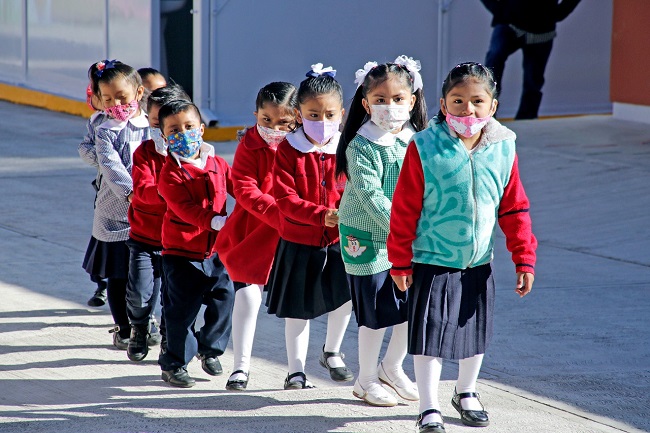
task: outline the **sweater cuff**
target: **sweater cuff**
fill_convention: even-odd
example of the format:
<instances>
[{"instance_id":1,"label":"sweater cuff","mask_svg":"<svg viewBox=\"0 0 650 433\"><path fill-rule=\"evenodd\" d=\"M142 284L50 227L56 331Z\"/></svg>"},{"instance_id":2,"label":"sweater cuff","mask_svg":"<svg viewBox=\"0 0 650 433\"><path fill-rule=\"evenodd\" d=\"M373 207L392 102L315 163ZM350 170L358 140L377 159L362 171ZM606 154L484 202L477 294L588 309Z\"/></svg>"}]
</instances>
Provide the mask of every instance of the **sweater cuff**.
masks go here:
<instances>
[{"instance_id":1,"label":"sweater cuff","mask_svg":"<svg viewBox=\"0 0 650 433\"><path fill-rule=\"evenodd\" d=\"M530 273L534 275L535 274L535 270L534 265L530 264L522 263L518 263L514 266L516 266L516 273L521 272Z\"/></svg>"},{"instance_id":2,"label":"sweater cuff","mask_svg":"<svg viewBox=\"0 0 650 433\"><path fill-rule=\"evenodd\" d=\"M403 267L399 267L393 266L390 270L390 275L395 276L405 276L412 275L413 271L411 266Z\"/></svg>"}]
</instances>

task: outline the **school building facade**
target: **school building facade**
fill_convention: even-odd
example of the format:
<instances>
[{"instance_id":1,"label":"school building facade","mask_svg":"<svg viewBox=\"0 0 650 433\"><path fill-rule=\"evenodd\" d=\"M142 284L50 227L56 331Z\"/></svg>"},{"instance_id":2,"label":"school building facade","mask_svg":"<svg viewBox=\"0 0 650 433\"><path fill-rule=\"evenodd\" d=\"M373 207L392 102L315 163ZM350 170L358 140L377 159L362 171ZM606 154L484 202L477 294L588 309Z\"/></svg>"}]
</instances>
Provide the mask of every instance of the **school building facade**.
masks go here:
<instances>
[{"instance_id":1,"label":"school building facade","mask_svg":"<svg viewBox=\"0 0 650 433\"><path fill-rule=\"evenodd\" d=\"M116 58L137 68L153 66L183 86L191 93L207 124L226 128L253 124L254 99L258 89L270 81L300 82L311 64L321 62L338 70L337 76L348 100L354 93L354 72L368 61L388 62L403 53L421 61L425 92L431 115L437 111L441 83L449 69L462 61L484 61L491 32L491 16L479 0L331 0L325 3L295 0L1 0L0 5L0 98L88 116L89 112L84 103L88 68L93 61ZM646 0L585 0L559 27L547 71L540 116L608 113L650 123L650 80L643 76L649 61L644 52L650 44L650 35L642 26L650 20L650 3ZM514 117L521 91L521 53L510 57L504 74L500 104L500 117Z\"/></svg>"}]
</instances>

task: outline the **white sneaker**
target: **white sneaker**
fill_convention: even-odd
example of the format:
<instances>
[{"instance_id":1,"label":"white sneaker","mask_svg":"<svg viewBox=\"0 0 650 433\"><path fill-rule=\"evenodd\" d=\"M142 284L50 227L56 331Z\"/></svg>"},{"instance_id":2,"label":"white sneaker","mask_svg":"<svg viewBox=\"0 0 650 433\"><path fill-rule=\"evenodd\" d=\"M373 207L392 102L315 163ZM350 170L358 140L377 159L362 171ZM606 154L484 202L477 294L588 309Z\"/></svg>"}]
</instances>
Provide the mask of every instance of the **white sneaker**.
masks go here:
<instances>
[{"instance_id":1,"label":"white sneaker","mask_svg":"<svg viewBox=\"0 0 650 433\"><path fill-rule=\"evenodd\" d=\"M401 368L398 372L397 376L394 380L389 377L383 367L383 363L380 363L378 370L378 377L380 381L386 384L395 390L399 396L406 400L413 401L419 401L419 395L417 386L413 383L403 371Z\"/></svg>"},{"instance_id":2,"label":"white sneaker","mask_svg":"<svg viewBox=\"0 0 650 433\"><path fill-rule=\"evenodd\" d=\"M386 390L382 386L379 382L373 382L365 389L360 385L358 378L354 385L353 391L353 395L358 398L373 406L388 407L396 406L398 402L396 398Z\"/></svg>"}]
</instances>

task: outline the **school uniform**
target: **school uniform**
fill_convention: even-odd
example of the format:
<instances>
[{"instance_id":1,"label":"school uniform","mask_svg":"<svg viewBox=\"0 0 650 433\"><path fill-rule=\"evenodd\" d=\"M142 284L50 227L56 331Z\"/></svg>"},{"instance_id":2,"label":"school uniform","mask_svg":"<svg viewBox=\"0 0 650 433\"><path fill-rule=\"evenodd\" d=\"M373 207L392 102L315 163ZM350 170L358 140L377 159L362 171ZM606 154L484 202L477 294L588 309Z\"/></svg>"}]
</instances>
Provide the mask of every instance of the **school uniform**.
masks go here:
<instances>
[{"instance_id":1,"label":"school uniform","mask_svg":"<svg viewBox=\"0 0 650 433\"><path fill-rule=\"evenodd\" d=\"M279 223L280 240L268 285L269 292L266 303L269 313L282 318L311 319L334 310L351 300L340 250L338 227L325 227L325 215L328 209L338 208L345 184L345 179L337 179L335 175L335 155L340 137L339 132L324 146L319 148L310 143L301 128L289 134L279 145L273 169L273 191L280 214Z\"/></svg>"},{"instance_id":2,"label":"school uniform","mask_svg":"<svg viewBox=\"0 0 650 433\"><path fill-rule=\"evenodd\" d=\"M346 150L349 177L341 201L339 215L342 257L351 291L353 307L358 325L376 329L380 329L406 322L407 318L406 304L395 297L392 279L389 274L391 264L388 259L386 240L389 232L391 204L393 195L408 143L415 132L409 122L398 134L393 134L382 129L371 121L367 121L360 128Z\"/></svg>"},{"instance_id":3,"label":"school uniform","mask_svg":"<svg viewBox=\"0 0 650 433\"><path fill-rule=\"evenodd\" d=\"M130 251L130 256L127 292L127 310L131 324L147 324L157 303L160 293L162 280L162 224L167 205L158 192L157 186L161 169L164 164L167 153L164 149L158 149L153 140L146 140L134 151L132 175L134 187L132 201L128 211L128 218L130 225L130 232L127 244Z\"/></svg>"},{"instance_id":4,"label":"school uniform","mask_svg":"<svg viewBox=\"0 0 650 433\"><path fill-rule=\"evenodd\" d=\"M199 160L189 160L172 154L168 156L160 174L158 189L167 204L167 209L162 222L163 270L166 282L163 298L167 340L167 351L158 358L162 370L173 370L187 365L196 354L214 357L224 354L231 331L231 316L234 298L233 284L216 252L215 243L218 232L212 228L211 222L215 216L225 216L227 194L232 194L231 171L226 161L214 154L214 146L202 143ZM206 305L204 324L200 330L194 331L194 324L202 304Z\"/></svg>"},{"instance_id":5,"label":"school uniform","mask_svg":"<svg viewBox=\"0 0 650 433\"><path fill-rule=\"evenodd\" d=\"M493 254L494 231L498 222L506 237L506 244L518 271L534 273L536 241L531 229L528 200L519 176L514 133L492 118L484 128L481 140L472 151L468 151L463 143L445 122L437 123L435 118L425 130L415 134L407 150L393 199L389 234L387 242L392 275L413 275L413 285L408 289L409 353L451 359L463 359L484 353L492 337L495 292L491 266Z\"/></svg>"},{"instance_id":6,"label":"school uniform","mask_svg":"<svg viewBox=\"0 0 650 433\"><path fill-rule=\"evenodd\" d=\"M280 215L273 195L273 180L272 171L276 150L267 144L260 135L256 127L248 129L237 148L232 168L233 191L236 202L234 209L224 226L220 231L216 243L216 249L230 276L234 281L244 283L235 285L236 289L252 284L265 285L268 280L279 238L278 232Z\"/></svg>"}]
</instances>

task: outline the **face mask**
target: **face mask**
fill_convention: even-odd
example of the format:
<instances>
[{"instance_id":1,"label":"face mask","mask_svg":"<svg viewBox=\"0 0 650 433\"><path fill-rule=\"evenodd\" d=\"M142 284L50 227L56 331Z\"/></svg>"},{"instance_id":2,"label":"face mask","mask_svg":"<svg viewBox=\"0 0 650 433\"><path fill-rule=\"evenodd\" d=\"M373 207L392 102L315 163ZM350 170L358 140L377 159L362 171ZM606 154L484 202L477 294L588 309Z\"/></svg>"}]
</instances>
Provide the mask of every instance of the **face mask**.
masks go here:
<instances>
[{"instance_id":1,"label":"face mask","mask_svg":"<svg viewBox=\"0 0 650 433\"><path fill-rule=\"evenodd\" d=\"M86 90L86 95L87 97L86 102L88 106L93 112L97 110L96 109L93 105L92 102L93 91L92 90L92 84L89 84Z\"/></svg>"},{"instance_id":2,"label":"face mask","mask_svg":"<svg viewBox=\"0 0 650 433\"><path fill-rule=\"evenodd\" d=\"M402 127L410 118L410 110L408 105L371 105L371 121L384 130L390 132Z\"/></svg>"},{"instance_id":3,"label":"face mask","mask_svg":"<svg viewBox=\"0 0 650 433\"><path fill-rule=\"evenodd\" d=\"M449 126L460 135L467 138L471 137L481 130L487 123L491 117L491 116L480 118L469 116L456 116L452 115L448 112L446 116L446 120Z\"/></svg>"},{"instance_id":4,"label":"face mask","mask_svg":"<svg viewBox=\"0 0 650 433\"><path fill-rule=\"evenodd\" d=\"M134 99L129 103L105 108L105 112L111 117L121 122L123 122L131 118L137 112L139 105L138 101Z\"/></svg>"},{"instance_id":5,"label":"face mask","mask_svg":"<svg viewBox=\"0 0 650 433\"><path fill-rule=\"evenodd\" d=\"M304 133L321 145L325 144L330 139L338 132L340 124L340 120L334 121L324 120L326 121L314 121L302 118Z\"/></svg>"},{"instance_id":6,"label":"face mask","mask_svg":"<svg viewBox=\"0 0 650 433\"><path fill-rule=\"evenodd\" d=\"M167 138L168 147L168 151L175 153L183 157L188 158L196 154L199 150L203 142L200 129L195 129L183 132L178 132L172 135Z\"/></svg>"},{"instance_id":7,"label":"face mask","mask_svg":"<svg viewBox=\"0 0 650 433\"><path fill-rule=\"evenodd\" d=\"M159 128L152 127L150 128L151 136L152 140L154 141L156 150L161 154L166 155L167 153L167 144L165 141L161 131Z\"/></svg>"},{"instance_id":8,"label":"face mask","mask_svg":"<svg viewBox=\"0 0 650 433\"><path fill-rule=\"evenodd\" d=\"M260 135L264 141L272 147L277 147L278 144L284 139L288 132L280 130L275 130L271 128L261 126L257 123L257 129Z\"/></svg>"}]
</instances>

